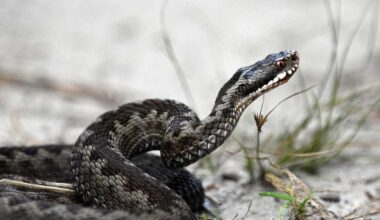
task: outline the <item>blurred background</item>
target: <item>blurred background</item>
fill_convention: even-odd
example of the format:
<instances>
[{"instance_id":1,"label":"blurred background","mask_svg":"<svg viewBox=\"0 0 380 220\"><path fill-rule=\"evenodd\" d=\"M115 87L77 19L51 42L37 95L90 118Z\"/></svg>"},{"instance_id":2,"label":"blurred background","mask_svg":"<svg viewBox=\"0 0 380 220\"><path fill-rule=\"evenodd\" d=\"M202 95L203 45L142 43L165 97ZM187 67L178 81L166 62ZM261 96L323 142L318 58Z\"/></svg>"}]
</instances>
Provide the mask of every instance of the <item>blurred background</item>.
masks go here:
<instances>
[{"instance_id":1,"label":"blurred background","mask_svg":"<svg viewBox=\"0 0 380 220\"><path fill-rule=\"evenodd\" d=\"M34 0L26 1L0 0L0 145L16 145L52 143L73 143L82 130L99 115L124 103L149 98L167 98L181 101L196 109L202 119L211 109L219 89L238 68L252 64L269 54L287 49L296 49L300 55L300 71L286 84L266 95L263 110L263 115L289 95L314 85L314 88L283 103L269 116L262 133L262 152L274 156L276 161L287 167L292 167L310 162L308 157L304 158L293 157L289 152L312 154L322 152L323 160L319 161L313 157L302 176L320 190L328 189L337 184L329 185L339 177L339 186L333 189L350 196L346 201L355 201L351 203L337 203L333 210L344 213L366 200L363 184L352 185L358 178L360 170L369 170L363 178L375 178L375 182L370 187L371 192L380 195L379 174L373 170L379 168L380 151L379 147L380 115L379 100L380 58L378 37L379 1L313 1L291 0L252 1L248 0L208 1L52 1ZM240 217L247 212L249 217L276 218L279 204L267 198L261 200L256 193L264 190L259 186L247 187L244 183L251 178L252 173L247 162L252 149L256 146L257 129L252 115L260 110L262 99L258 99L246 111L231 139L223 148L215 153L218 160L212 157L192 168L210 189L208 193L221 203L221 216L230 219L238 213ZM327 168L319 166L327 161L339 161L336 157L344 149L346 153L339 157L351 163L339 163ZM231 181L222 178L231 174L235 177ZM248 209L249 202L254 200L252 209ZM295 131L291 128L299 128L302 132Z\"/></svg>"}]
</instances>

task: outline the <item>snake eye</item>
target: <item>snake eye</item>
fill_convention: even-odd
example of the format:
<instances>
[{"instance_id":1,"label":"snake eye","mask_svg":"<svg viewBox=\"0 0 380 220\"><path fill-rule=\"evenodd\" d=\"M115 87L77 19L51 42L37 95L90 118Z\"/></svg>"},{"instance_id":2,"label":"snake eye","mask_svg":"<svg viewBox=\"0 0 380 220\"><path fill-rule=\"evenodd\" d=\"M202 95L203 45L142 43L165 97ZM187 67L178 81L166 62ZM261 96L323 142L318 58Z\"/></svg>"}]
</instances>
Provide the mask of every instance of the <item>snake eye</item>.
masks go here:
<instances>
[{"instance_id":1,"label":"snake eye","mask_svg":"<svg viewBox=\"0 0 380 220\"><path fill-rule=\"evenodd\" d=\"M281 60L276 62L276 67L279 69L284 69L286 65L285 61Z\"/></svg>"}]
</instances>

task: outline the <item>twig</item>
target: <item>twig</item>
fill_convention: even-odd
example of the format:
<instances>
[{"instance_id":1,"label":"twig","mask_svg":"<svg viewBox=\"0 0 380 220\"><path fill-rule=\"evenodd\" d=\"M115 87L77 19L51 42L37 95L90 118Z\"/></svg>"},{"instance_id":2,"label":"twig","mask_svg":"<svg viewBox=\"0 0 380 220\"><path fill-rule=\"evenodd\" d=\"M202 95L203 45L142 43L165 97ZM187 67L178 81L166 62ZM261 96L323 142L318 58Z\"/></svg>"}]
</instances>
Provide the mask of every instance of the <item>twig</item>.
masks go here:
<instances>
[{"instance_id":1,"label":"twig","mask_svg":"<svg viewBox=\"0 0 380 220\"><path fill-rule=\"evenodd\" d=\"M52 183L49 185L36 184L32 183L28 183L20 181L8 179L0 179L0 184L5 184L17 187L25 188L33 190L38 190L48 192L63 194L68 195L72 195L76 192L72 189L72 184L62 183Z\"/></svg>"},{"instance_id":2,"label":"twig","mask_svg":"<svg viewBox=\"0 0 380 220\"><path fill-rule=\"evenodd\" d=\"M368 206L369 201L366 201L365 202L359 205L353 209L347 214L343 216L343 219L346 220L351 220L356 219L362 217L368 216L376 214L380 214L380 207L375 208L375 212L368 211L368 213L359 216L353 217L349 217ZM379 201L380 199L380 197L378 197L371 200L370 201Z\"/></svg>"},{"instance_id":3,"label":"twig","mask_svg":"<svg viewBox=\"0 0 380 220\"><path fill-rule=\"evenodd\" d=\"M232 220L238 219L237 218L239 215L237 212L234 217L233 216Z\"/></svg>"},{"instance_id":4,"label":"twig","mask_svg":"<svg viewBox=\"0 0 380 220\"><path fill-rule=\"evenodd\" d=\"M251 209L252 204L252 200L251 200L248 206L248 208L245 214L242 218L242 220L243 220L248 216L249 212Z\"/></svg>"},{"instance_id":5,"label":"twig","mask_svg":"<svg viewBox=\"0 0 380 220\"><path fill-rule=\"evenodd\" d=\"M344 218L344 220L351 220L360 219L364 217L367 217L380 214L380 209L376 210L374 212L370 212L363 215L358 216L350 218Z\"/></svg>"},{"instance_id":6,"label":"twig","mask_svg":"<svg viewBox=\"0 0 380 220\"><path fill-rule=\"evenodd\" d=\"M266 118L262 119L258 118L257 119L257 115L255 118L256 122L256 124L260 124L261 126L257 126L258 130L257 128L256 146L256 157L260 157L260 139L261 127L265 122L266 120ZM256 159L259 169L259 175L261 180L264 180L264 173L265 171L263 166L261 162L262 161L258 159L257 161ZM259 117L262 116L262 112L265 99L265 95L263 95L261 107L260 108ZM261 122L259 123L257 123L257 121L258 120Z\"/></svg>"}]
</instances>

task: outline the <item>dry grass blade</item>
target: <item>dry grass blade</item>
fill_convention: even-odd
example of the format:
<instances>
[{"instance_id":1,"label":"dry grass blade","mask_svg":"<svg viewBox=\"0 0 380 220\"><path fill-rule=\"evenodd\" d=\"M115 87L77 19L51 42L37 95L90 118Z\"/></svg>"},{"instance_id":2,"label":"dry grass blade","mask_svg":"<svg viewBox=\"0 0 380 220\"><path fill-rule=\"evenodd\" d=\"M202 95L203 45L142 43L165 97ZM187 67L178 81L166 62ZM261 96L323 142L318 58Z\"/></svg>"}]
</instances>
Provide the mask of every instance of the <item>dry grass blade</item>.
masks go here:
<instances>
[{"instance_id":1,"label":"dry grass blade","mask_svg":"<svg viewBox=\"0 0 380 220\"><path fill-rule=\"evenodd\" d=\"M305 89L298 92L294 93L291 95L282 100L274 107L265 115L265 119L266 118L280 105L284 102L290 99L291 98L303 93L304 93L310 90L315 87L316 87L316 85L312 85L314 86L311 86Z\"/></svg>"},{"instance_id":2,"label":"dry grass blade","mask_svg":"<svg viewBox=\"0 0 380 220\"><path fill-rule=\"evenodd\" d=\"M174 68L180 82L182 88L190 104L193 108L195 110L197 109L195 101L192 94L184 72L178 60L174 50L172 44L170 37L167 30L165 19L166 8L167 6L168 0L164 0L162 4L160 12L160 21L161 33L165 48L169 59Z\"/></svg>"},{"instance_id":3,"label":"dry grass blade","mask_svg":"<svg viewBox=\"0 0 380 220\"><path fill-rule=\"evenodd\" d=\"M19 139L20 144L36 144L40 143L31 133L30 134L26 128L25 130L25 128L21 122L19 116L16 112L11 112L9 116L11 124L11 128L13 132L10 132L14 135L14 139Z\"/></svg>"}]
</instances>

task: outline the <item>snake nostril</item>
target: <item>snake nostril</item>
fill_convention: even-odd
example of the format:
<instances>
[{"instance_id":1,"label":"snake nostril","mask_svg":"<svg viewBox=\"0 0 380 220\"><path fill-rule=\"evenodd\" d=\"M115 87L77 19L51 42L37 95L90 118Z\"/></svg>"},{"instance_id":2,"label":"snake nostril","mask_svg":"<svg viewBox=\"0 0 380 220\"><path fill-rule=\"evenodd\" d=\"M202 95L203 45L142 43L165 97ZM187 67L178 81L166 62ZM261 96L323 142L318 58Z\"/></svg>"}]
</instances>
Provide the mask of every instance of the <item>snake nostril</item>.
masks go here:
<instances>
[{"instance_id":1,"label":"snake nostril","mask_svg":"<svg viewBox=\"0 0 380 220\"><path fill-rule=\"evenodd\" d=\"M291 56L291 60L294 62L299 60L299 56L297 52L294 52Z\"/></svg>"}]
</instances>

